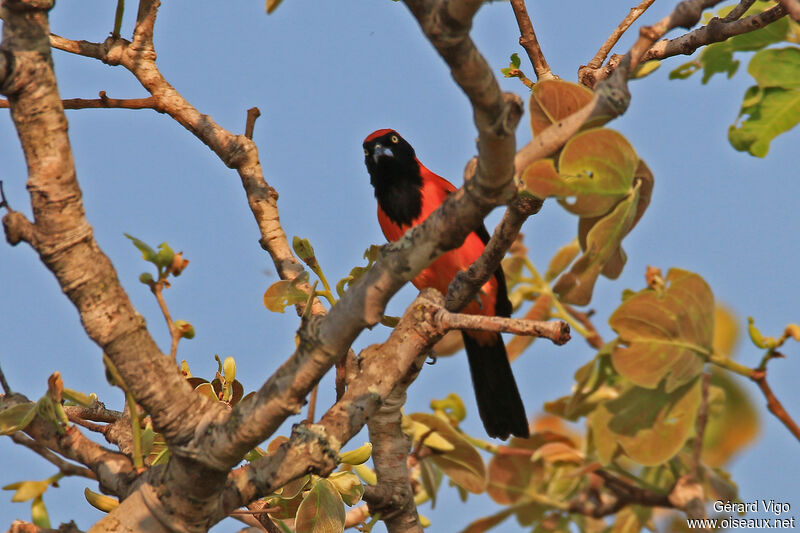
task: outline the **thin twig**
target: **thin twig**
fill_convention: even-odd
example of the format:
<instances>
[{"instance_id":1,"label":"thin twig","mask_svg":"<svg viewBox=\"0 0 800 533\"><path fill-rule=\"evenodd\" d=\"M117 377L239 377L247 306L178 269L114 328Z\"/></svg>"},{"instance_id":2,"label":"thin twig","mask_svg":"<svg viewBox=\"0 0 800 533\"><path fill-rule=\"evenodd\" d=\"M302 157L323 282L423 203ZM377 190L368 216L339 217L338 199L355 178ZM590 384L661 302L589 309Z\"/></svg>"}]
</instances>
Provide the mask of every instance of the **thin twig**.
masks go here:
<instances>
[{"instance_id":1,"label":"thin twig","mask_svg":"<svg viewBox=\"0 0 800 533\"><path fill-rule=\"evenodd\" d=\"M253 139L254 127L256 120L260 115L260 111L257 106L252 108L248 109L246 122L245 135L248 139Z\"/></svg>"},{"instance_id":2,"label":"thin twig","mask_svg":"<svg viewBox=\"0 0 800 533\"><path fill-rule=\"evenodd\" d=\"M100 91L98 99L85 99L81 98L63 99L62 102L64 109L109 109L113 108L128 109L153 109L160 112L158 108L158 100L152 96L146 98L126 99L107 98L105 91ZM8 100L0 100L0 108L8 108L9 104Z\"/></svg>"},{"instance_id":3,"label":"thin twig","mask_svg":"<svg viewBox=\"0 0 800 533\"><path fill-rule=\"evenodd\" d=\"M561 304L565 310L577 320L585 328L588 333L586 337L586 342L591 346L599 350L605 343L601 335L599 334L591 320L591 316L592 312L583 312L576 309L570 305L562 302Z\"/></svg>"},{"instance_id":4,"label":"thin twig","mask_svg":"<svg viewBox=\"0 0 800 533\"><path fill-rule=\"evenodd\" d=\"M121 28L124 11L124 0L117 0L117 4L115 12L114 28L112 32L112 37L116 38L120 37Z\"/></svg>"},{"instance_id":5,"label":"thin twig","mask_svg":"<svg viewBox=\"0 0 800 533\"><path fill-rule=\"evenodd\" d=\"M0 384L3 388L4 394L9 395L13 393L9 385L1 368L0 369ZM2 181L0 181L0 199L2 199L2 203L0 203L1 208L5 203L5 199L2 195Z\"/></svg>"},{"instance_id":6,"label":"thin twig","mask_svg":"<svg viewBox=\"0 0 800 533\"><path fill-rule=\"evenodd\" d=\"M308 423L313 424L315 419L315 414L317 399L318 394L319 384L314 386L309 397L308 404L308 410L306 419Z\"/></svg>"},{"instance_id":7,"label":"thin twig","mask_svg":"<svg viewBox=\"0 0 800 533\"><path fill-rule=\"evenodd\" d=\"M787 428L795 437L800 442L800 428L790 415L787 412L782 404L774 394L766 379L766 370L753 370L750 375L750 379L756 383L766 398L768 410L774 414Z\"/></svg>"},{"instance_id":8,"label":"thin twig","mask_svg":"<svg viewBox=\"0 0 800 533\"><path fill-rule=\"evenodd\" d=\"M600 48L596 54L587 66L592 69L597 69L603 64L610 51L629 27L646 11L655 0L643 0L638 6L631 8L628 14L620 23Z\"/></svg>"},{"instance_id":9,"label":"thin twig","mask_svg":"<svg viewBox=\"0 0 800 533\"><path fill-rule=\"evenodd\" d=\"M97 433L105 434L110 426L107 425L97 424L93 422L87 421L78 417L71 415L67 413L70 421L84 428Z\"/></svg>"},{"instance_id":10,"label":"thin twig","mask_svg":"<svg viewBox=\"0 0 800 533\"><path fill-rule=\"evenodd\" d=\"M693 453L692 476L694 480L699 480L702 463L702 455L704 435L708 419L708 413L709 387L711 376L710 372L703 372L701 379L701 401L696 420L696 434Z\"/></svg>"},{"instance_id":11,"label":"thin twig","mask_svg":"<svg viewBox=\"0 0 800 533\"><path fill-rule=\"evenodd\" d=\"M163 296L163 290L165 283L163 280L153 282L150 286L151 290L155 296L164 317L167 323L171 339L170 356L176 362L177 354L177 349L181 336L181 331L173 324L168 307Z\"/></svg>"},{"instance_id":12,"label":"thin twig","mask_svg":"<svg viewBox=\"0 0 800 533\"><path fill-rule=\"evenodd\" d=\"M548 79L552 79L556 77L552 72L544 56L537 38L525 4L525 0L511 0L511 5L514 12L521 35L519 41L520 45L525 49L533 67L538 80Z\"/></svg>"},{"instance_id":13,"label":"thin twig","mask_svg":"<svg viewBox=\"0 0 800 533\"><path fill-rule=\"evenodd\" d=\"M43 445L28 437L21 432L17 432L11 435L11 439L16 443L24 446L32 450L59 468L59 471L66 476L80 476L95 480L98 478L93 471L87 468L66 461Z\"/></svg>"},{"instance_id":14,"label":"thin twig","mask_svg":"<svg viewBox=\"0 0 800 533\"><path fill-rule=\"evenodd\" d=\"M755 2L755 0L741 0L728 15L727 15L722 19L726 22L734 21L739 19Z\"/></svg>"}]
</instances>

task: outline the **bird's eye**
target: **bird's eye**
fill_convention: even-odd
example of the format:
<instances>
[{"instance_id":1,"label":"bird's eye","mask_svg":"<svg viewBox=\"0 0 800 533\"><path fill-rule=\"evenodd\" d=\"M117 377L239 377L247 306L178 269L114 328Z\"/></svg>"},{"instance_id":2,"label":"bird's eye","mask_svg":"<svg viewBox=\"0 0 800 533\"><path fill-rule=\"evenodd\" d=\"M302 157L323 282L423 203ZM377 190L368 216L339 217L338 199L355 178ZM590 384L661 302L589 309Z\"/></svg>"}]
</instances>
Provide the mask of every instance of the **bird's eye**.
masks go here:
<instances>
[{"instance_id":1,"label":"bird's eye","mask_svg":"<svg viewBox=\"0 0 800 533\"><path fill-rule=\"evenodd\" d=\"M369 155L369 151L365 148L364 149L364 155L367 156Z\"/></svg>"},{"instance_id":2,"label":"bird's eye","mask_svg":"<svg viewBox=\"0 0 800 533\"><path fill-rule=\"evenodd\" d=\"M399 142L399 139L397 135L392 135L390 138L391 142L396 144L397 143Z\"/></svg>"}]
</instances>

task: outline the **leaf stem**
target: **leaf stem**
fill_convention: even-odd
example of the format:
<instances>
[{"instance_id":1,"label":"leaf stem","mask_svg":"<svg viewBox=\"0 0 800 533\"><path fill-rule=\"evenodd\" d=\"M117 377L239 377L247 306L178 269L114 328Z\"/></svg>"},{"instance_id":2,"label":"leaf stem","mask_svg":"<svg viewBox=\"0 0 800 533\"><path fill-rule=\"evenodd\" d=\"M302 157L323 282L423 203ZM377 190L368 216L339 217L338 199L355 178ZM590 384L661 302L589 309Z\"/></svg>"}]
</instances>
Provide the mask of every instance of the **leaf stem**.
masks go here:
<instances>
[{"instance_id":1,"label":"leaf stem","mask_svg":"<svg viewBox=\"0 0 800 533\"><path fill-rule=\"evenodd\" d=\"M115 17L114 28L112 34L113 38L120 38L121 26L123 17L124 9L124 0L117 0L117 4L116 8Z\"/></svg>"}]
</instances>

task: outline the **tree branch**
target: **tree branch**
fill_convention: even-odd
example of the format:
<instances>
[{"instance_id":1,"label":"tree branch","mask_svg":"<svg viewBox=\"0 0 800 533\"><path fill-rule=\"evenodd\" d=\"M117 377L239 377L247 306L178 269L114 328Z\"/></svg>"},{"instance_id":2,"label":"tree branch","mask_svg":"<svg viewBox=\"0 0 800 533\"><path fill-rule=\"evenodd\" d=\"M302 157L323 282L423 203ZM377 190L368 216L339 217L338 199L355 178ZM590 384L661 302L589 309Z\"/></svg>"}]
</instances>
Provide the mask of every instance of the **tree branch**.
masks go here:
<instances>
[{"instance_id":1,"label":"tree branch","mask_svg":"<svg viewBox=\"0 0 800 533\"><path fill-rule=\"evenodd\" d=\"M37 415L23 430L34 442L36 448L30 447L50 461L51 457L38 450L51 450L66 458L86 466L93 474L94 478L98 480L103 491L122 497L126 496L132 488L137 476L131 461L127 456L104 448L84 436L76 426L70 426L60 435L53 423ZM31 402L22 394L13 394L0 397L0 410ZM83 470L75 470L76 475L84 475ZM27 446L29 439L19 443ZM80 467L71 464L74 470Z\"/></svg>"},{"instance_id":2,"label":"tree branch","mask_svg":"<svg viewBox=\"0 0 800 533\"><path fill-rule=\"evenodd\" d=\"M591 69L596 69L602 66L609 52L627 30L652 4L656 0L643 0L638 6L631 8L627 16L620 23L600 48L587 67Z\"/></svg>"},{"instance_id":3,"label":"tree branch","mask_svg":"<svg viewBox=\"0 0 800 533\"><path fill-rule=\"evenodd\" d=\"M793 20L800 23L800 1L796 0L779 0L780 4Z\"/></svg>"},{"instance_id":4,"label":"tree branch","mask_svg":"<svg viewBox=\"0 0 800 533\"><path fill-rule=\"evenodd\" d=\"M22 432L18 432L11 435L11 439L16 443L24 446L32 450L57 467L61 473L67 476L80 476L95 480L98 478L92 470L67 462L44 446L36 441L26 436Z\"/></svg>"},{"instance_id":5,"label":"tree branch","mask_svg":"<svg viewBox=\"0 0 800 533\"><path fill-rule=\"evenodd\" d=\"M501 262L507 251L516 239L522 226L528 217L538 212L541 208L543 201L532 197L519 197L510 203L500 223L495 229L481 256L465 271L459 272L448 287L447 301L446 308L450 311L460 311L482 287L500 266Z\"/></svg>"},{"instance_id":6,"label":"tree branch","mask_svg":"<svg viewBox=\"0 0 800 533\"><path fill-rule=\"evenodd\" d=\"M537 38L525 4L525 0L511 0L511 4L521 35L519 41L520 45L525 49L538 80L552 79L557 78L552 72L544 56Z\"/></svg>"},{"instance_id":7,"label":"tree branch","mask_svg":"<svg viewBox=\"0 0 800 533\"><path fill-rule=\"evenodd\" d=\"M433 317L437 326L445 330L457 329L462 330L476 330L496 332L506 332L521 335L528 335L547 338L557 345L562 345L570 340L568 323L561 321L543 321L476 315L453 313L441 308Z\"/></svg>"},{"instance_id":8,"label":"tree branch","mask_svg":"<svg viewBox=\"0 0 800 533\"><path fill-rule=\"evenodd\" d=\"M157 100L153 97L133 99L119 99L106 97L106 91L99 91L99 99L84 99L80 98L66 99L62 100L63 109L107 109L111 108L132 109L153 109L157 111ZM9 104L8 100L0 100L0 108L8 108Z\"/></svg>"},{"instance_id":9,"label":"tree branch","mask_svg":"<svg viewBox=\"0 0 800 533\"><path fill-rule=\"evenodd\" d=\"M754 381L762 392L767 401L768 410L776 416L794 436L800 442L800 428L797 424L785 409L783 405L774 394L766 379L766 370L762 370L754 369L750 374L750 379Z\"/></svg>"},{"instance_id":10,"label":"tree branch","mask_svg":"<svg viewBox=\"0 0 800 533\"><path fill-rule=\"evenodd\" d=\"M786 15L786 11L782 5L778 5L761 13L737 20L727 21L715 17L706 25L674 39L661 41L652 46L643 57L642 61L661 59L678 55L691 55L699 48L714 43L724 41L731 37L757 30L781 18Z\"/></svg>"},{"instance_id":11,"label":"tree branch","mask_svg":"<svg viewBox=\"0 0 800 533\"><path fill-rule=\"evenodd\" d=\"M401 430L402 408L406 401L406 389L418 372L412 372L412 376L404 384L397 387L385 400L368 421L369 439L373 444L372 457L379 483L369 492L365 492L364 497L371 515L380 515L389 532L422 532L407 468L407 457L410 451L410 440Z\"/></svg>"}]
</instances>

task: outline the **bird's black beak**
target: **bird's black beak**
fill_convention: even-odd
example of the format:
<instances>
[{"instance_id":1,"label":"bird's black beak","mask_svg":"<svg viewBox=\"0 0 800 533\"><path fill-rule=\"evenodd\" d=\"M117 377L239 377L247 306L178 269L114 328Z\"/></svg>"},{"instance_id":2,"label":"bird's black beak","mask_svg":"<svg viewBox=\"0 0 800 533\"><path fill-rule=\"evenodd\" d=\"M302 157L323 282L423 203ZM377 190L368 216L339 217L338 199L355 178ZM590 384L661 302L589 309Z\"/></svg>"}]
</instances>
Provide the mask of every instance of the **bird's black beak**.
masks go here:
<instances>
[{"instance_id":1,"label":"bird's black beak","mask_svg":"<svg viewBox=\"0 0 800 533\"><path fill-rule=\"evenodd\" d=\"M372 157L373 160L376 165L379 159L384 156L389 157L393 157L393 153L391 149L380 144L375 144L373 148Z\"/></svg>"}]
</instances>

